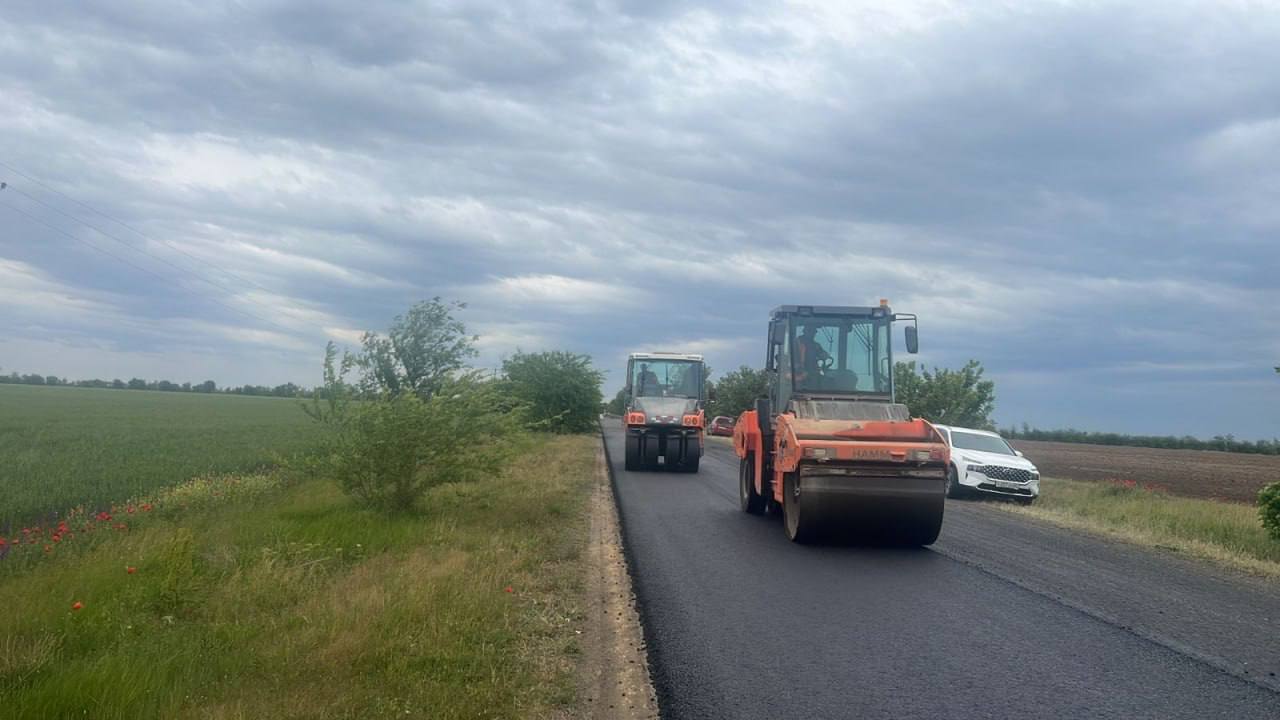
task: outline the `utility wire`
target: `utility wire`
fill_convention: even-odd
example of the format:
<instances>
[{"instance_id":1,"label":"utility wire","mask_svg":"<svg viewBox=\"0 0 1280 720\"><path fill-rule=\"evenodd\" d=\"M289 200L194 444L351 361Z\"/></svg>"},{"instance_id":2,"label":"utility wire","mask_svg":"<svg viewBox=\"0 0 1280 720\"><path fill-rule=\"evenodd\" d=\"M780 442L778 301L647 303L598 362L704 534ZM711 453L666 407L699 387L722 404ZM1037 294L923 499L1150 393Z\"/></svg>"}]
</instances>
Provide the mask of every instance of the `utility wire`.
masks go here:
<instances>
[{"instance_id":1,"label":"utility wire","mask_svg":"<svg viewBox=\"0 0 1280 720\"><path fill-rule=\"evenodd\" d=\"M56 189L34 177L25 173L0 159L0 166L29 181L114 223L149 241L164 245L196 262L203 264L228 276L240 282L256 287L265 291L274 293L275 291L261 284L232 272L209 261L187 252L177 245L165 240L151 237L129 224L93 207L86 203Z\"/></svg>"},{"instance_id":2,"label":"utility wire","mask_svg":"<svg viewBox=\"0 0 1280 720\"><path fill-rule=\"evenodd\" d=\"M232 288L216 283L202 275L128 242L106 231L95 225L75 216L20 189L10 185L9 190L21 195L34 202L73 221L77 222L126 247L150 258L182 272L187 273L218 290L233 294L237 292Z\"/></svg>"},{"instance_id":3,"label":"utility wire","mask_svg":"<svg viewBox=\"0 0 1280 720\"><path fill-rule=\"evenodd\" d=\"M79 242L107 256L166 282L176 283L173 278L169 278L105 249L35 216L1 199L0 204L36 223L41 225L74 241ZM286 333L291 334L295 332L272 321L223 302L217 298L209 297L206 299L234 312L270 325L277 328Z\"/></svg>"}]
</instances>

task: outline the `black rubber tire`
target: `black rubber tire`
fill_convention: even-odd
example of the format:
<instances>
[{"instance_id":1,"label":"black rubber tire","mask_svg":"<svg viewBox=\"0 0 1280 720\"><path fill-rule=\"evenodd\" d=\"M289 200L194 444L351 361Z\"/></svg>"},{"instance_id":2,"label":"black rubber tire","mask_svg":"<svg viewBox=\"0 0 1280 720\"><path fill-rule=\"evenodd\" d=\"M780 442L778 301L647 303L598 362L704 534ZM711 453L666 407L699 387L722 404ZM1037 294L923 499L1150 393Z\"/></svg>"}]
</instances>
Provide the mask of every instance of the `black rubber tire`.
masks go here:
<instances>
[{"instance_id":1,"label":"black rubber tire","mask_svg":"<svg viewBox=\"0 0 1280 720\"><path fill-rule=\"evenodd\" d=\"M693 455L692 457L686 458L685 462L680 467L681 472L695 474L699 471L700 459L700 455Z\"/></svg>"},{"instance_id":2,"label":"black rubber tire","mask_svg":"<svg viewBox=\"0 0 1280 720\"><path fill-rule=\"evenodd\" d=\"M642 451L640 457L641 465L643 469L656 470L659 466L659 447L660 439L656 436L651 436L644 439L648 441L641 444Z\"/></svg>"},{"instance_id":3,"label":"black rubber tire","mask_svg":"<svg viewBox=\"0 0 1280 720\"><path fill-rule=\"evenodd\" d=\"M755 471L755 460L753 455L748 454L746 458L740 459L739 478L739 493L741 510L749 514L758 515L764 514L766 507L765 498L756 492L754 475Z\"/></svg>"},{"instance_id":4,"label":"black rubber tire","mask_svg":"<svg viewBox=\"0 0 1280 720\"><path fill-rule=\"evenodd\" d=\"M642 463L640 458L639 439L638 435L627 434L625 444L625 470L629 472L635 472L642 469Z\"/></svg>"},{"instance_id":5,"label":"black rubber tire","mask_svg":"<svg viewBox=\"0 0 1280 720\"><path fill-rule=\"evenodd\" d=\"M954 499L959 498L963 496L964 492L963 486L959 483L958 476L958 472L955 466L948 466L947 482L946 489L946 497Z\"/></svg>"},{"instance_id":6,"label":"black rubber tire","mask_svg":"<svg viewBox=\"0 0 1280 720\"><path fill-rule=\"evenodd\" d=\"M783 474L783 522L784 530L788 539L794 542L803 544L811 542L815 539L817 531L816 513L813 508L805 509L804 504L804 499L800 492L799 478L798 473L793 472Z\"/></svg>"},{"instance_id":7,"label":"black rubber tire","mask_svg":"<svg viewBox=\"0 0 1280 720\"><path fill-rule=\"evenodd\" d=\"M940 497L935 505L936 511L926 510L915 519L915 524L902 540L904 545L914 547L927 546L933 544L939 536L943 522L944 512L944 506Z\"/></svg>"}]
</instances>

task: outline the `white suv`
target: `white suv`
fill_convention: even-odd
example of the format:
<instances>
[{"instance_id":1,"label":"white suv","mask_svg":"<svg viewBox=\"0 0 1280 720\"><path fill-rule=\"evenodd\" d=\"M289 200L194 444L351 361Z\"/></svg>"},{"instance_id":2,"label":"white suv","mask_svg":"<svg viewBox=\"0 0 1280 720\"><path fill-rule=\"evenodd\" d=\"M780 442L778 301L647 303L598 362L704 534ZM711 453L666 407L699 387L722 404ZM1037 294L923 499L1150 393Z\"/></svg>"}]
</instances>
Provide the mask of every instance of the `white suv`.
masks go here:
<instances>
[{"instance_id":1,"label":"white suv","mask_svg":"<svg viewBox=\"0 0 1280 720\"><path fill-rule=\"evenodd\" d=\"M1024 504L1031 504L1039 493L1039 473L1035 465L1025 458L996 433L982 430L935 425L951 448L951 465L948 470L947 497L957 498L968 492L973 492L1010 497Z\"/></svg>"}]
</instances>

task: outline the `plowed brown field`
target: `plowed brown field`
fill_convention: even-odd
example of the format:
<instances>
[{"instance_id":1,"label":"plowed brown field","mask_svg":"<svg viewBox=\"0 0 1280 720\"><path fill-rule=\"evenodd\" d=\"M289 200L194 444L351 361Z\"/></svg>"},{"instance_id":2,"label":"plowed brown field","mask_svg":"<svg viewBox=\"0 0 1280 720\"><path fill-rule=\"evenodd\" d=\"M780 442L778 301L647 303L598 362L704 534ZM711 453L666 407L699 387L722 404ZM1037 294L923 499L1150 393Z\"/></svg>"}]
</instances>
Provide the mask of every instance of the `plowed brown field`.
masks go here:
<instances>
[{"instance_id":1,"label":"plowed brown field","mask_svg":"<svg viewBox=\"0 0 1280 720\"><path fill-rule=\"evenodd\" d=\"M1164 449L1021 440L1013 440L1012 444L1036 464L1043 476L1093 481L1132 480L1142 484L1153 484L1179 495L1247 503L1256 503L1258 491L1266 484L1280 480L1280 456L1272 456L1208 451Z\"/></svg>"}]
</instances>

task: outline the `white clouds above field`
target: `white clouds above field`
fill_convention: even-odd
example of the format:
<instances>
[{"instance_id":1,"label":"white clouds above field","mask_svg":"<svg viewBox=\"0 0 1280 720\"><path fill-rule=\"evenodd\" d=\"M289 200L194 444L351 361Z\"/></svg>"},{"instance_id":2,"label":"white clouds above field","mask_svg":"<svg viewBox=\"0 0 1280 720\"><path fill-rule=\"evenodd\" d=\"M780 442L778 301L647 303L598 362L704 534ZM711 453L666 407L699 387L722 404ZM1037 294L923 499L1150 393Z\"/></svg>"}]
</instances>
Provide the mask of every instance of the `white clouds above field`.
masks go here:
<instances>
[{"instance_id":1,"label":"white clouds above field","mask_svg":"<svg viewBox=\"0 0 1280 720\"><path fill-rule=\"evenodd\" d=\"M950 366L976 356L998 381L1000 421L1154 432L1275 434L1280 391L1270 367L1280 362L1280 208L1280 11L1248 3L656 2L352 3L274 1L260 4L56 2L16 5L0 18L0 161L131 225L136 235L0 166L0 201L61 229L60 233L0 205L0 366L62 375L131 374L236 383L314 382L324 341L354 339L426 296L462 299L490 364L515 348L565 347L591 353L616 377L626 350L641 347L703 348L718 369L759 362L764 313L781 302L866 303L888 296L899 309L921 313L925 361ZM119 239L103 237L14 190L87 219ZM126 258L157 276L93 251L85 241Z\"/></svg>"}]
</instances>

